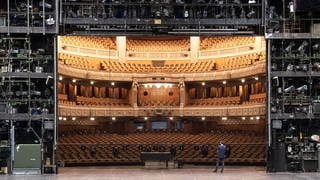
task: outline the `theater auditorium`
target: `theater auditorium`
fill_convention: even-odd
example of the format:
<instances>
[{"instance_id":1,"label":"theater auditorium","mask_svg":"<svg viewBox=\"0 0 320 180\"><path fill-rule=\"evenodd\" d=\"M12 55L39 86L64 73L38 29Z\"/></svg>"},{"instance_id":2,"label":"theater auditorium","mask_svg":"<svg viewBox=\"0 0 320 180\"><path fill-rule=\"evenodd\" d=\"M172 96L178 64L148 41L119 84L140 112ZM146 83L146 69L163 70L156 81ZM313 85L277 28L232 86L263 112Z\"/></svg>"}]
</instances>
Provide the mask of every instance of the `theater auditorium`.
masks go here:
<instances>
[{"instance_id":1,"label":"theater auditorium","mask_svg":"<svg viewBox=\"0 0 320 180\"><path fill-rule=\"evenodd\" d=\"M320 19L319 15L320 1L284 0L134 0L127 1L119 0L5 0L0 3L0 179L120 179L215 179L219 178L238 179L320 179L320 161L320 95L320 48ZM225 168L215 173L216 164L223 159ZM221 146L225 158L221 157Z\"/></svg>"}]
</instances>

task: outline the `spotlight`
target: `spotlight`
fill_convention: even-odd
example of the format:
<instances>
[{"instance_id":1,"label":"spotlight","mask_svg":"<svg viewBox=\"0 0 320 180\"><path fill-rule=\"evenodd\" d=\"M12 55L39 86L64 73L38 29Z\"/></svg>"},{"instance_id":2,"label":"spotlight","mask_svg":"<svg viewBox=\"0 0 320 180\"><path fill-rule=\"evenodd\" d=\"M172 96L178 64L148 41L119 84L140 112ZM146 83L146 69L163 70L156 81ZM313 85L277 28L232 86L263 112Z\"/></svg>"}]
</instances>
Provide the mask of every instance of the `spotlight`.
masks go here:
<instances>
[{"instance_id":1,"label":"spotlight","mask_svg":"<svg viewBox=\"0 0 320 180\"><path fill-rule=\"evenodd\" d=\"M93 85L94 83L94 81L91 81L90 84Z\"/></svg>"},{"instance_id":2,"label":"spotlight","mask_svg":"<svg viewBox=\"0 0 320 180\"><path fill-rule=\"evenodd\" d=\"M312 47L314 51L320 50L319 49L319 44L317 43L312 46Z\"/></svg>"},{"instance_id":3,"label":"spotlight","mask_svg":"<svg viewBox=\"0 0 320 180\"><path fill-rule=\"evenodd\" d=\"M59 76L59 80L62 81L63 79L63 77L61 76Z\"/></svg>"},{"instance_id":4,"label":"spotlight","mask_svg":"<svg viewBox=\"0 0 320 180\"><path fill-rule=\"evenodd\" d=\"M290 53L291 53L292 49L295 45L295 44L292 40L286 48L285 47L285 52Z\"/></svg>"},{"instance_id":5,"label":"spotlight","mask_svg":"<svg viewBox=\"0 0 320 180\"><path fill-rule=\"evenodd\" d=\"M55 23L54 17L53 19L50 15L48 19L46 19L46 24L49 25L54 25Z\"/></svg>"},{"instance_id":6,"label":"spotlight","mask_svg":"<svg viewBox=\"0 0 320 180\"><path fill-rule=\"evenodd\" d=\"M148 120L148 117L144 117L144 120Z\"/></svg>"},{"instance_id":7,"label":"spotlight","mask_svg":"<svg viewBox=\"0 0 320 180\"><path fill-rule=\"evenodd\" d=\"M72 120L75 121L76 119L76 117L72 117Z\"/></svg>"},{"instance_id":8,"label":"spotlight","mask_svg":"<svg viewBox=\"0 0 320 180\"><path fill-rule=\"evenodd\" d=\"M64 116L63 121L66 121L68 119L65 117Z\"/></svg>"},{"instance_id":9,"label":"spotlight","mask_svg":"<svg viewBox=\"0 0 320 180\"><path fill-rule=\"evenodd\" d=\"M90 120L93 121L96 119L94 117L90 117Z\"/></svg>"},{"instance_id":10,"label":"spotlight","mask_svg":"<svg viewBox=\"0 0 320 180\"><path fill-rule=\"evenodd\" d=\"M306 46L308 46L308 42L307 41L303 41L301 45L299 46L298 51L301 53L299 54L304 54Z\"/></svg>"},{"instance_id":11,"label":"spotlight","mask_svg":"<svg viewBox=\"0 0 320 180\"><path fill-rule=\"evenodd\" d=\"M271 68L273 71L277 71L277 64L275 63L273 63L271 67Z\"/></svg>"},{"instance_id":12,"label":"spotlight","mask_svg":"<svg viewBox=\"0 0 320 180\"><path fill-rule=\"evenodd\" d=\"M294 69L294 65L290 64L289 63L286 69L288 71L293 71Z\"/></svg>"},{"instance_id":13,"label":"spotlight","mask_svg":"<svg viewBox=\"0 0 320 180\"><path fill-rule=\"evenodd\" d=\"M258 116L257 115L256 120L259 120L261 118Z\"/></svg>"},{"instance_id":14,"label":"spotlight","mask_svg":"<svg viewBox=\"0 0 320 180\"><path fill-rule=\"evenodd\" d=\"M242 117L242 120L246 120L246 117Z\"/></svg>"},{"instance_id":15,"label":"spotlight","mask_svg":"<svg viewBox=\"0 0 320 180\"><path fill-rule=\"evenodd\" d=\"M115 84L115 82L111 82L111 86L114 86Z\"/></svg>"},{"instance_id":16,"label":"spotlight","mask_svg":"<svg viewBox=\"0 0 320 180\"><path fill-rule=\"evenodd\" d=\"M200 119L204 121L204 120L207 118L203 117Z\"/></svg>"},{"instance_id":17,"label":"spotlight","mask_svg":"<svg viewBox=\"0 0 320 180\"><path fill-rule=\"evenodd\" d=\"M203 82L201 84L202 86L206 86L204 85L207 83Z\"/></svg>"},{"instance_id":18,"label":"spotlight","mask_svg":"<svg viewBox=\"0 0 320 180\"><path fill-rule=\"evenodd\" d=\"M307 90L308 90L308 89L307 85L302 85L304 86L301 86L295 90L297 90L297 92L301 93Z\"/></svg>"},{"instance_id":19,"label":"spotlight","mask_svg":"<svg viewBox=\"0 0 320 180\"><path fill-rule=\"evenodd\" d=\"M226 83L226 81L221 82L225 85Z\"/></svg>"},{"instance_id":20,"label":"spotlight","mask_svg":"<svg viewBox=\"0 0 320 180\"><path fill-rule=\"evenodd\" d=\"M73 79L72 82L75 83L76 81L76 79Z\"/></svg>"},{"instance_id":21,"label":"spotlight","mask_svg":"<svg viewBox=\"0 0 320 180\"><path fill-rule=\"evenodd\" d=\"M171 117L168 119L173 120L173 117Z\"/></svg>"},{"instance_id":22,"label":"spotlight","mask_svg":"<svg viewBox=\"0 0 320 180\"><path fill-rule=\"evenodd\" d=\"M241 82L244 83L245 81L245 79L241 79Z\"/></svg>"},{"instance_id":23,"label":"spotlight","mask_svg":"<svg viewBox=\"0 0 320 180\"><path fill-rule=\"evenodd\" d=\"M270 6L269 11L269 17L270 19L277 18L278 18L279 15L274 11L276 11L276 7L274 6Z\"/></svg>"},{"instance_id":24,"label":"spotlight","mask_svg":"<svg viewBox=\"0 0 320 180\"><path fill-rule=\"evenodd\" d=\"M62 117L57 118L60 120L61 120L64 118Z\"/></svg>"},{"instance_id":25,"label":"spotlight","mask_svg":"<svg viewBox=\"0 0 320 180\"><path fill-rule=\"evenodd\" d=\"M40 7L43 7L43 4L45 8L51 9L52 7L52 5L48 3L43 3L43 1L40 1L39 4Z\"/></svg>"},{"instance_id":26,"label":"spotlight","mask_svg":"<svg viewBox=\"0 0 320 180\"><path fill-rule=\"evenodd\" d=\"M282 91L286 93L293 92L295 89L295 87L292 85L287 88Z\"/></svg>"},{"instance_id":27,"label":"spotlight","mask_svg":"<svg viewBox=\"0 0 320 180\"><path fill-rule=\"evenodd\" d=\"M114 121L116 120L116 117L113 117L111 118L113 122Z\"/></svg>"},{"instance_id":28,"label":"spotlight","mask_svg":"<svg viewBox=\"0 0 320 180\"><path fill-rule=\"evenodd\" d=\"M233 3L235 4L239 4L237 5L241 4L240 0L234 0Z\"/></svg>"},{"instance_id":29,"label":"spotlight","mask_svg":"<svg viewBox=\"0 0 320 180\"><path fill-rule=\"evenodd\" d=\"M251 9L249 13L247 15L248 18L253 18L255 16L256 12L255 13L254 9Z\"/></svg>"},{"instance_id":30,"label":"spotlight","mask_svg":"<svg viewBox=\"0 0 320 180\"><path fill-rule=\"evenodd\" d=\"M223 117L220 119L224 120L227 120L227 117Z\"/></svg>"},{"instance_id":31,"label":"spotlight","mask_svg":"<svg viewBox=\"0 0 320 180\"><path fill-rule=\"evenodd\" d=\"M249 4L253 4L257 2L254 0L249 0L248 3Z\"/></svg>"},{"instance_id":32,"label":"spotlight","mask_svg":"<svg viewBox=\"0 0 320 180\"><path fill-rule=\"evenodd\" d=\"M257 77L253 78L257 81L259 80L259 77Z\"/></svg>"}]
</instances>

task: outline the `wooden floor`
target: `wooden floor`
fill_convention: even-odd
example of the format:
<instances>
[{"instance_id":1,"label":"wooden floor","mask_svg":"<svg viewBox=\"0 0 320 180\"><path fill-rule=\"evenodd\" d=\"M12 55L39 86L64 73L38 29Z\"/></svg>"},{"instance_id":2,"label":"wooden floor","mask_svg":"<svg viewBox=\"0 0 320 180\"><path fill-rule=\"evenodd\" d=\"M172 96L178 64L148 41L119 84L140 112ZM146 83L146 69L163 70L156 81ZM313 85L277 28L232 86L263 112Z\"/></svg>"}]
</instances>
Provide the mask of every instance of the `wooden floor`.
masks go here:
<instances>
[{"instance_id":1,"label":"wooden floor","mask_svg":"<svg viewBox=\"0 0 320 180\"><path fill-rule=\"evenodd\" d=\"M215 180L213 179L222 180L286 180L320 180L320 173L266 173L265 168L261 167L236 166L226 167L224 173L216 173L212 172L213 167L203 166L188 166L181 169L145 169L142 167L133 166L135 167L113 167L110 166L106 167L73 167L59 168L59 173L56 175L28 176L16 175L6 175L0 176L0 180Z\"/></svg>"}]
</instances>

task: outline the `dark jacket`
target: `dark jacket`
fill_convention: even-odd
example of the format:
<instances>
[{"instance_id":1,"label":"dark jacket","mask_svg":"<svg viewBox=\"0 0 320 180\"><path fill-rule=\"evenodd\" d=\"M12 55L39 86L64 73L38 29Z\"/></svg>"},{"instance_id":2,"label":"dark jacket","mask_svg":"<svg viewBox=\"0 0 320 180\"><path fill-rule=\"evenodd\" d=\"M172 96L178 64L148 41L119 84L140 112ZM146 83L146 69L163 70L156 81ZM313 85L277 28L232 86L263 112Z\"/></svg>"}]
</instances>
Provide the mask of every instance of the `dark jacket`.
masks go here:
<instances>
[{"instance_id":1,"label":"dark jacket","mask_svg":"<svg viewBox=\"0 0 320 180\"><path fill-rule=\"evenodd\" d=\"M219 144L218 147L217 152L218 158L224 159L225 157L226 150L226 146L223 144Z\"/></svg>"}]
</instances>

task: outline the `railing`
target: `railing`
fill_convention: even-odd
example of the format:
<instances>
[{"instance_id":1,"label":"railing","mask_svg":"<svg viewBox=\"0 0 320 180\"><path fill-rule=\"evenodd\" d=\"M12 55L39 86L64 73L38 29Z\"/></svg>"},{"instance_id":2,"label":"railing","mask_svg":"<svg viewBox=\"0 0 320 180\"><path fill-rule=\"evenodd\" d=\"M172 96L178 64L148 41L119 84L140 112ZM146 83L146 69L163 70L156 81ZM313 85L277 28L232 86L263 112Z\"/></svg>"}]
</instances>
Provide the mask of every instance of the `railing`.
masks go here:
<instances>
[{"instance_id":1,"label":"railing","mask_svg":"<svg viewBox=\"0 0 320 180\"><path fill-rule=\"evenodd\" d=\"M111 116L118 116L116 117L125 116L129 117L136 116L145 116L156 115L160 113L163 115L174 116L198 116L196 117L207 116L205 117L212 116L265 116L265 103L259 103L261 104L249 105L243 105L221 106L206 106L194 107L190 106L182 108L178 107L141 107L137 108L129 107L104 106L81 106L69 104L59 104L58 108L59 116L94 116L98 117Z\"/></svg>"},{"instance_id":2,"label":"railing","mask_svg":"<svg viewBox=\"0 0 320 180\"><path fill-rule=\"evenodd\" d=\"M190 60L191 56L189 51L165 52L136 52L126 51L126 59L129 60ZM119 58L117 50L109 49L110 50L102 49L98 49L85 47L81 47L63 43L61 43L61 48L59 49L59 53L66 53L85 56L95 57L109 59L117 59ZM246 45L234 47L199 51L198 54L198 59L203 59L218 58L230 56L237 56L256 52L258 51L255 47L254 43Z\"/></svg>"},{"instance_id":3,"label":"railing","mask_svg":"<svg viewBox=\"0 0 320 180\"><path fill-rule=\"evenodd\" d=\"M61 43L59 51L59 53L65 53L77 55L95 57L109 59L117 59L119 58L117 50L109 49L100 49L85 47L81 47L68 44Z\"/></svg>"},{"instance_id":4,"label":"railing","mask_svg":"<svg viewBox=\"0 0 320 180\"><path fill-rule=\"evenodd\" d=\"M193 72L187 73L183 72L171 73L165 73L166 77L184 77L185 81L200 81L207 80L205 81L214 80L222 80L236 78L241 78L265 73L265 65L266 67L265 61L261 61L249 66L237 69L223 71L203 72ZM82 69L77 68L66 65L59 61L59 73L70 77L87 79L98 80L103 80L126 81L132 81L132 78L137 77L135 78L142 77L152 77L156 73L145 72L137 73L129 72L119 73L104 71L98 71Z\"/></svg>"}]
</instances>

